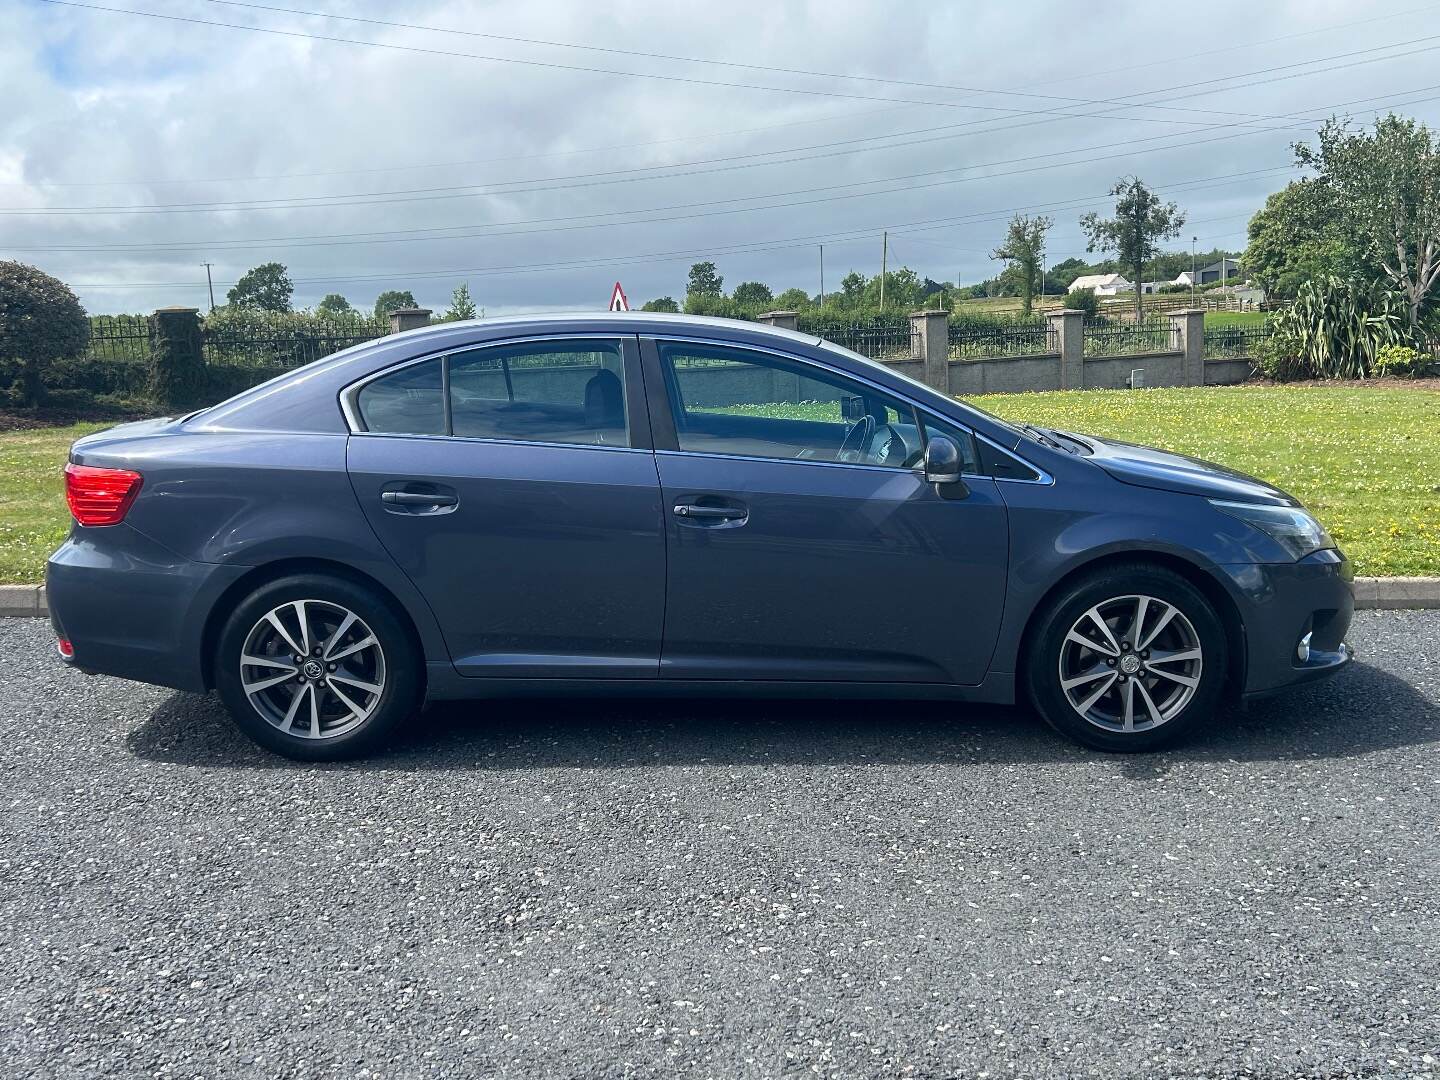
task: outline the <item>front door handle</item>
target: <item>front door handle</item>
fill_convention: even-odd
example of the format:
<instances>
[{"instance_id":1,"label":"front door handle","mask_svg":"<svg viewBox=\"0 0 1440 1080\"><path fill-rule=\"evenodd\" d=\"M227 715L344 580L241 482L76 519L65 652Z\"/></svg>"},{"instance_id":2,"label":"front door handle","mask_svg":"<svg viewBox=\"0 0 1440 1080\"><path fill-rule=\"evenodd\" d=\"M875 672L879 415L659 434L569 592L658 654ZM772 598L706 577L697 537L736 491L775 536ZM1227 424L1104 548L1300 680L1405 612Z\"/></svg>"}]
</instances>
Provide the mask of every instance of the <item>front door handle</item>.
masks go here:
<instances>
[{"instance_id":1,"label":"front door handle","mask_svg":"<svg viewBox=\"0 0 1440 1080\"><path fill-rule=\"evenodd\" d=\"M676 504L673 509L674 514L679 517L712 520L737 520L746 517L746 511L739 508L710 506L690 504Z\"/></svg>"},{"instance_id":2,"label":"front door handle","mask_svg":"<svg viewBox=\"0 0 1440 1080\"><path fill-rule=\"evenodd\" d=\"M456 505L458 501L457 496L440 493L424 493L401 491L385 491L381 493L382 501L392 504L406 506L432 506L439 507Z\"/></svg>"}]
</instances>

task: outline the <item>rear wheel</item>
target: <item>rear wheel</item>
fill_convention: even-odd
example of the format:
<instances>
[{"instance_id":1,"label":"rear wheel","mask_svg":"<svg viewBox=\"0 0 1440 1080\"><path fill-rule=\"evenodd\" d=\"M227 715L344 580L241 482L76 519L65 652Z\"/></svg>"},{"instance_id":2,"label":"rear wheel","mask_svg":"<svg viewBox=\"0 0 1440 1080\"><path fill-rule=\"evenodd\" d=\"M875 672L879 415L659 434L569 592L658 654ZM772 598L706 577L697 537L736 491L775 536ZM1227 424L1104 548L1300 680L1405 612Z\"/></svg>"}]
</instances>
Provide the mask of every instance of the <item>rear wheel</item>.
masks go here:
<instances>
[{"instance_id":1,"label":"rear wheel","mask_svg":"<svg viewBox=\"0 0 1440 1080\"><path fill-rule=\"evenodd\" d=\"M335 760L364 754L382 745L400 723L415 713L421 700L420 656L406 627L374 591L341 578L309 574L287 577L262 586L238 605L221 632L215 666L217 688L239 727L257 743L286 756L303 760Z\"/></svg>"},{"instance_id":2,"label":"rear wheel","mask_svg":"<svg viewBox=\"0 0 1440 1080\"><path fill-rule=\"evenodd\" d=\"M1052 727L1088 746L1113 751L1154 750L1181 737L1212 718L1222 696L1228 652L1223 626L1208 600L1183 577L1157 565L1113 566L1077 581L1042 612L1028 647L1027 680L1031 700Z\"/></svg>"}]
</instances>

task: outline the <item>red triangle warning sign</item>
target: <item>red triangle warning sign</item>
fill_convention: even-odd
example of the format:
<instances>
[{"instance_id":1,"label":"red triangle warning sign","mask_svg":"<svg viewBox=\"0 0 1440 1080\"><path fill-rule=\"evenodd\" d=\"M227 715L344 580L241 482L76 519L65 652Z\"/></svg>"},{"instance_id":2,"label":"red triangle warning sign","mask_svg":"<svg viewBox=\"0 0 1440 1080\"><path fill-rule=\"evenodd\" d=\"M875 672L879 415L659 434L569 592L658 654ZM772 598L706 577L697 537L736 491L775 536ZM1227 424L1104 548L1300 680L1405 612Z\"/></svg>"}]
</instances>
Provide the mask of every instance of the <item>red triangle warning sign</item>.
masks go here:
<instances>
[{"instance_id":1,"label":"red triangle warning sign","mask_svg":"<svg viewBox=\"0 0 1440 1080\"><path fill-rule=\"evenodd\" d=\"M615 311L626 312L630 310L628 300L620 283L617 281L614 286L609 307L609 311Z\"/></svg>"}]
</instances>

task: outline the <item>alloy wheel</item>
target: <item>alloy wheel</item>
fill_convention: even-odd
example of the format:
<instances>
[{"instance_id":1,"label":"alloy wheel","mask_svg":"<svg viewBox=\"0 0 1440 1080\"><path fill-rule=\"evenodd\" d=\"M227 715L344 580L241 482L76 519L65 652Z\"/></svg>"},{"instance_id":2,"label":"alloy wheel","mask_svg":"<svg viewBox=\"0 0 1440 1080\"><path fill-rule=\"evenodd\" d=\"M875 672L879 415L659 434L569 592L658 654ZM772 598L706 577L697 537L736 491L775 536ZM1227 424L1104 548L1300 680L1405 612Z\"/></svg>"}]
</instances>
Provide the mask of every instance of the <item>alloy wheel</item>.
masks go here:
<instances>
[{"instance_id":1,"label":"alloy wheel","mask_svg":"<svg viewBox=\"0 0 1440 1080\"><path fill-rule=\"evenodd\" d=\"M291 736L315 740L336 737L356 728L373 714L383 695L386 678L385 656L377 636L357 614L331 601L310 599L287 602L269 611L249 630L240 659L241 685L251 705L270 725Z\"/></svg>"},{"instance_id":2,"label":"alloy wheel","mask_svg":"<svg viewBox=\"0 0 1440 1080\"><path fill-rule=\"evenodd\" d=\"M1087 722L1107 731L1127 733L1151 730L1177 717L1193 698L1203 670L1203 650L1192 622L1173 604L1148 595L1118 596L1094 605L1075 621L1061 645L1058 661L1060 685L1070 706Z\"/></svg>"}]
</instances>

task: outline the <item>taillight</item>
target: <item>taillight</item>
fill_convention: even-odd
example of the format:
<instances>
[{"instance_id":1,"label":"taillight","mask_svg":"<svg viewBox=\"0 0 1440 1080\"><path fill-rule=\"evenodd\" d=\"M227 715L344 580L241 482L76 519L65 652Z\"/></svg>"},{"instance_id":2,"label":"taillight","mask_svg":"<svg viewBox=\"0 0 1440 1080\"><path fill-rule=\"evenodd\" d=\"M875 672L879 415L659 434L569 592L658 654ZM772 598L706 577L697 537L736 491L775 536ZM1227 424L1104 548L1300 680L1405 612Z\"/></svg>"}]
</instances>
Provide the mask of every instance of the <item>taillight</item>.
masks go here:
<instances>
[{"instance_id":1,"label":"taillight","mask_svg":"<svg viewBox=\"0 0 1440 1080\"><path fill-rule=\"evenodd\" d=\"M70 511L77 522L83 526L109 526L121 522L138 494L142 483L141 475L132 471L71 464L65 466L66 496Z\"/></svg>"}]
</instances>

